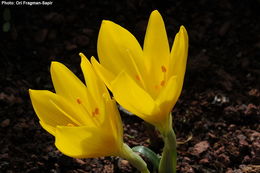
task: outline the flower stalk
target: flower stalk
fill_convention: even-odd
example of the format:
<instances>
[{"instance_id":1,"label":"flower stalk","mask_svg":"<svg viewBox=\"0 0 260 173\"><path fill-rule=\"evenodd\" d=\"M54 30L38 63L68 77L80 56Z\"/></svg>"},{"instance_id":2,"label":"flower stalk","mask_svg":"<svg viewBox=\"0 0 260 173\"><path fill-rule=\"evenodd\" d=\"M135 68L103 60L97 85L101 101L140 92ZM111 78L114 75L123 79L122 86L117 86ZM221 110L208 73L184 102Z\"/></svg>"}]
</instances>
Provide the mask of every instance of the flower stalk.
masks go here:
<instances>
[{"instance_id":1,"label":"flower stalk","mask_svg":"<svg viewBox=\"0 0 260 173\"><path fill-rule=\"evenodd\" d=\"M177 147L176 136L174 131L171 126L171 128L167 130L169 131L163 132L161 132L163 138L164 144L164 146L161 160L159 166L159 173L176 173L177 157Z\"/></svg>"},{"instance_id":2,"label":"flower stalk","mask_svg":"<svg viewBox=\"0 0 260 173\"><path fill-rule=\"evenodd\" d=\"M127 159L130 163L132 165L136 168L142 173L150 173L150 172L147 167L147 165L141 157L131 149L128 145L124 144L122 149L120 157Z\"/></svg>"}]
</instances>

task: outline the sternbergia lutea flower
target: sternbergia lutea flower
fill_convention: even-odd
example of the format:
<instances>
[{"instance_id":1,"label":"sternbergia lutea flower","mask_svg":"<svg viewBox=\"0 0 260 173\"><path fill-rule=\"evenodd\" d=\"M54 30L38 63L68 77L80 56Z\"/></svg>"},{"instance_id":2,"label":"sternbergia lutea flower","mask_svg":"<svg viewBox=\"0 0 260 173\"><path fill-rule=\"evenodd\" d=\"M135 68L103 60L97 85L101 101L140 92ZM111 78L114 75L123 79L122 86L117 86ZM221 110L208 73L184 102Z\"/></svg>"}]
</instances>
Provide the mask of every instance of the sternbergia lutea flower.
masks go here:
<instances>
[{"instance_id":1,"label":"sternbergia lutea flower","mask_svg":"<svg viewBox=\"0 0 260 173\"><path fill-rule=\"evenodd\" d=\"M118 155L123 145L122 134L122 123L114 100L112 100L105 86L97 77L91 66L90 62L83 56L82 57L81 66L87 86L82 83L71 71L62 64L57 62L52 62L51 67L51 76L56 93L45 90L29 90L33 107L40 120L41 126L55 137L55 145L61 152L69 156L79 158L86 158L103 156Z\"/></svg>"},{"instance_id":2,"label":"sternbergia lutea flower","mask_svg":"<svg viewBox=\"0 0 260 173\"><path fill-rule=\"evenodd\" d=\"M146 32L143 48L140 45L135 37L128 31L122 27L110 21L104 20L101 26L98 38L98 55L100 64L93 58L91 60L96 72L105 83L107 87L111 90L116 101L126 109L131 112L157 127L163 133L171 130L171 118L170 113L177 100L180 95L182 88L186 66L188 50L188 36L185 28L181 25L179 32L176 34L172 48L170 49L164 22L159 12L156 10L151 13Z\"/></svg>"},{"instance_id":3,"label":"sternbergia lutea flower","mask_svg":"<svg viewBox=\"0 0 260 173\"><path fill-rule=\"evenodd\" d=\"M41 126L55 137L55 145L60 151L66 155L77 158L88 158L108 156L120 156L130 161L130 163L143 173L149 173L145 163L140 156L133 152L127 145L123 143L123 131L121 119L115 102L110 96L104 84L96 75L88 59L80 52L81 60L81 68L83 72L86 84L84 84L67 68L63 64L56 62L52 62L51 67L51 75L56 94L46 90L34 90L30 89L29 92L33 107L40 121Z\"/></svg>"}]
</instances>

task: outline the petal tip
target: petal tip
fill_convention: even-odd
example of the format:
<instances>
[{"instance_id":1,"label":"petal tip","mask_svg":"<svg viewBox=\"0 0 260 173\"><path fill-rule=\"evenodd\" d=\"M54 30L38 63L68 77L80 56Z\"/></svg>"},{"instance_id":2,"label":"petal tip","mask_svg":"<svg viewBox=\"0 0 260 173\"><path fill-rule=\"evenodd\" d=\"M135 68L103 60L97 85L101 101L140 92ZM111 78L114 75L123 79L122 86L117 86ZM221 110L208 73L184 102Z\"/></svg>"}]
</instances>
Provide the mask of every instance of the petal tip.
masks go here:
<instances>
[{"instance_id":1,"label":"petal tip","mask_svg":"<svg viewBox=\"0 0 260 173\"><path fill-rule=\"evenodd\" d=\"M81 66L82 64L83 63L86 61L87 57L81 52L80 51L79 55L81 58Z\"/></svg>"},{"instance_id":2,"label":"petal tip","mask_svg":"<svg viewBox=\"0 0 260 173\"><path fill-rule=\"evenodd\" d=\"M186 28L182 25L181 24L180 31L183 33L187 33L187 32Z\"/></svg>"},{"instance_id":3,"label":"petal tip","mask_svg":"<svg viewBox=\"0 0 260 173\"><path fill-rule=\"evenodd\" d=\"M107 20L102 20L102 26L104 26L114 24L114 22Z\"/></svg>"},{"instance_id":4,"label":"petal tip","mask_svg":"<svg viewBox=\"0 0 260 173\"><path fill-rule=\"evenodd\" d=\"M80 57L86 57L81 51L79 54Z\"/></svg>"},{"instance_id":5,"label":"petal tip","mask_svg":"<svg viewBox=\"0 0 260 173\"><path fill-rule=\"evenodd\" d=\"M56 61L52 61L51 64L51 65L50 69L53 70L53 69L58 67L62 64Z\"/></svg>"},{"instance_id":6,"label":"petal tip","mask_svg":"<svg viewBox=\"0 0 260 173\"><path fill-rule=\"evenodd\" d=\"M92 57L90 58L91 62L95 60L96 60L94 56L90 56Z\"/></svg>"},{"instance_id":7,"label":"petal tip","mask_svg":"<svg viewBox=\"0 0 260 173\"><path fill-rule=\"evenodd\" d=\"M161 15L160 14L158 10L153 10L151 14L152 15L159 15L157 14Z\"/></svg>"},{"instance_id":8,"label":"petal tip","mask_svg":"<svg viewBox=\"0 0 260 173\"><path fill-rule=\"evenodd\" d=\"M153 10L150 16L150 18L162 18L162 17L159 11L158 10L154 10L154 12Z\"/></svg>"},{"instance_id":9,"label":"petal tip","mask_svg":"<svg viewBox=\"0 0 260 173\"><path fill-rule=\"evenodd\" d=\"M55 65L60 63L56 61L51 61L51 65Z\"/></svg>"},{"instance_id":10,"label":"petal tip","mask_svg":"<svg viewBox=\"0 0 260 173\"><path fill-rule=\"evenodd\" d=\"M34 91L35 90L29 89L28 90L30 98L31 97Z\"/></svg>"},{"instance_id":11,"label":"petal tip","mask_svg":"<svg viewBox=\"0 0 260 173\"><path fill-rule=\"evenodd\" d=\"M90 59L91 63L93 66L93 67L97 65L98 63L99 65L99 63L95 57L93 55Z\"/></svg>"},{"instance_id":12,"label":"petal tip","mask_svg":"<svg viewBox=\"0 0 260 173\"><path fill-rule=\"evenodd\" d=\"M188 43L188 33L185 27L182 25L180 28L180 32L182 36L183 37L184 37L186 42Z\"/></svg>"},{"instance_id":13,"label":"petal tip","mask_svg":"<svg viewBox=\"0 0 260 173\"><path fill-rule=\"evenodd\" d=\"M38 90L30 89L28 90L29 92L30 97L31 96L37 93L38 92L40 91Z\"/></svg>"}]
</instances>

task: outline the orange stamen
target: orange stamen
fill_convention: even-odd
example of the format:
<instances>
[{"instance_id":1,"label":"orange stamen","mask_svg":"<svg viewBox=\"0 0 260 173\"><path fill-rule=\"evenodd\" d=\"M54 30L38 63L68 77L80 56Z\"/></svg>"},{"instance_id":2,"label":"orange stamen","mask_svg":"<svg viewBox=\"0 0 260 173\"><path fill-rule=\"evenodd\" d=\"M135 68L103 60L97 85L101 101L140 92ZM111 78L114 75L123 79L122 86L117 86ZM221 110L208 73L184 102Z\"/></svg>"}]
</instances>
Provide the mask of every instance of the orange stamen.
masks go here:
<instances>
[{"instance_id":1,"label":"orange stamen","mask_svg":"<svg viewBox=\"0 0 260 173\"><path fill-rule=\"evenodd\" d=\"M161 66L162 73L163 71L165 73L167 70L165 66Z\"/></svg>"},{"instance_id":2,"label":"orange stamen","mask_svg":"<svg viewBox=\"0 0 260 173\"><path fill-rule=\"evenodd\" d=\"M160 84L162 86L166 85L165 84L165 80L162 80Z\"/></svg>"},{"instance_id":3,"label":"orange stamen","mask_svg":"<svg viewBox=\"0 0 260 173\"><path fill-rule=\"evenodd\" d=\"M97 108L95 108L95 114L99 114L99 109Z\"/></svg>"},{"instance_id":4,"label":"orange stamen","mask_svg":"<svg viewBox=\"0 0 260 173\"><path fill-rule=\"evenodd\" d=\"M78 104L82 104L82 100L81 102L80 98L77 98L77 102Z\"/></svg>"},{"instance_id":5,"label":"orange stamen","mask_svg":"<svg viewBox=\"0 0 260 173\"><path fill-rule=\"evenodd\" d=\"M94 108L96 109L92 112L92 116L95 116L99 114L99 109L98 108Z\"/></svg>"},{"instance_id":6,"label":"orange stamen","mask_svg":"<svg viewBox=\"0 0 260 173\"><path fill-rule=\"evenodd\" d=\"M137 75L135 76L136 80L140 81L140 77L141 76Z\"/></svg>"}]
</instances>

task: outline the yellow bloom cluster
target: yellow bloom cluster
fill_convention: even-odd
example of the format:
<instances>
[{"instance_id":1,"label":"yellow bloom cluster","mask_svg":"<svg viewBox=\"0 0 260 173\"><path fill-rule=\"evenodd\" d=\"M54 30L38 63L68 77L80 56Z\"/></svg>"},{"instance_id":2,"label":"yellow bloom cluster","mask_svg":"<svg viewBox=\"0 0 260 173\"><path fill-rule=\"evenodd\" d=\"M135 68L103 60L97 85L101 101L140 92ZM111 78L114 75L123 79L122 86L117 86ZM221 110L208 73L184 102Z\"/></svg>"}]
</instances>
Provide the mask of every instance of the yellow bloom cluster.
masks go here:
<instances>
[{"instance_id":1,"label":"yellow bloom cluster","mask_svg":"<svg viewBox=\"0 0 260 173\"><path fill-rule=\"evenodd\" d=\"M29 90L31 100L34 109L40 120L41 126L50 133L55 136L55 145L61 152L69 156L77 158L85 158L105 156L117 156L128 157L136 167L143 172L149 172L146 167L146 164L130 152L129 148L123 143L123 135L122 124L115 100L123 107L156 127L165 136L172 136L172 122L170 113L177 100L180 95L182 88L186 66L188 50L188 37L186 29L182 26L176 35L171 50L170 48L164 22L159 12L156 10L151 13L146 32L143 48L140 45L135 37L128 31L122 27L110 21L104 20L99 31L97 50L98 52L99 62L93 57L91 57L91 63L81 52L81 67L85 80L86 85L78 79L69 69L62 64L57 62L52 62L50 70L53 83L55 89L55 93L44 90ZM111 98L106 86L112 92L114 99Z\"/></svg>"}]
</instances>

